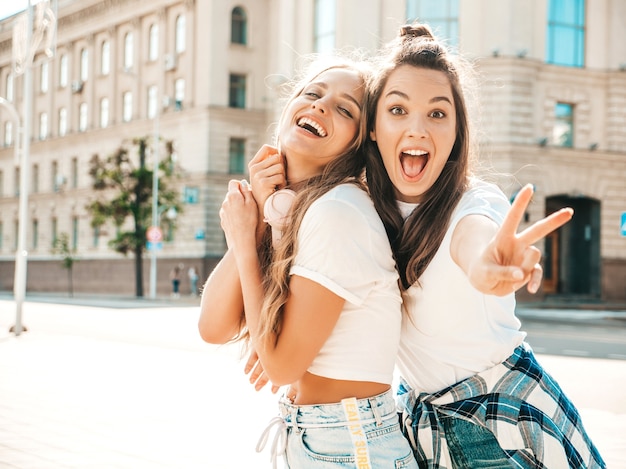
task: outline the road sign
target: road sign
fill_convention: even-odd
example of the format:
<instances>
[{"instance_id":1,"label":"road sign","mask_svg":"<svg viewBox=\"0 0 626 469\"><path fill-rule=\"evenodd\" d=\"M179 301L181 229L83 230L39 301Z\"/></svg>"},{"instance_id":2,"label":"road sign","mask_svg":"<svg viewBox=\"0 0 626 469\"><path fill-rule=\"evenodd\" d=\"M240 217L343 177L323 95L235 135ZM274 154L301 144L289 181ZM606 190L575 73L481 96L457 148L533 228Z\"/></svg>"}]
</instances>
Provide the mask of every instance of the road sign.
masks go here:
<instances>
[{"instance_id":1,"label":"road sign","mask_svg":"<svg viewBox=\"0 0 626 469\"><path fill-rule=\"evenodd\" d=\"M622 212L621 217L620 229L621 235L622 236L626 237L626 212Z\"/></svg>"},{"instance_id":2,"label":"road sign","mask_svg":"<svg viewBox=\"0 0 626 469\"><path fill-rule=\"evenodd\" d=\"M146 238L148 242L157 243L161 242L163 239L163 234L161 229L157 226L151 226L147 229L146 234Z\"/></svg>"},{"instance_id":3,"label":"road sign","mask_svg":"<svg viewBox=\"0 0 626 469\"><path fill-rule=\"evenodd\" d=\"M150 251L158 251L162 249L162 242L156 242L148 241L146 245L147 249Z\"/></svg>"}]
</instances>

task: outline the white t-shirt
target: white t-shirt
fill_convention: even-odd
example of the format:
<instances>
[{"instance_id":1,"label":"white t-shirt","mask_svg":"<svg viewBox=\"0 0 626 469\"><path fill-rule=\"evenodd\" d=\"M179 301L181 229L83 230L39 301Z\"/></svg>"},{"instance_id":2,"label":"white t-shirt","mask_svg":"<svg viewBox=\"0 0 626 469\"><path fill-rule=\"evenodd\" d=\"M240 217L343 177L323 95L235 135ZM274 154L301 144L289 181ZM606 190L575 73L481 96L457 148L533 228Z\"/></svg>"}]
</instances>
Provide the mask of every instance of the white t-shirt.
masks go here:
<instances>
[{"instance_id":1,"label":"white t-shirt","mask_svg":"<svg viewBox=\"0 0 626 469\"><path fill-rule=\"evenodd\" d=\"M521 325L515 314L515 295L511 294L503 297L482 294L473 287L460 267L455 263L450 254L451 237L457 224L463 217L472 214L485 215L501 225L510 207L509 201L497 186L473 179L470 187L462 197L452 216L448 230L438 251L420 279L421 286L416 284L403 293L404 306L410 317L404 317L398 359L398 367L403 377L412 388L422 392L435 392L504 361L524 339L526 334L519 330ZM401 208L408 217L410 207L404 204Z\"/></svg>"},{"instance_id":2,"label":"white t-shirt","mask_svg":"<svg viewBox=\"0 0 626 469\"><path fill-rule=\"evenodd\" d=\"M298 233L296 255L290 274L304 277L323 286L345 300L344 306L334 329L307 371L314 374L334 379L368 381L391 384L400 336L401 322L401 296L398 284L398 276L386 232L369 196L354 184L343 184L331 190L311 204L304 217Z\"/></svg>"}]
</instances>

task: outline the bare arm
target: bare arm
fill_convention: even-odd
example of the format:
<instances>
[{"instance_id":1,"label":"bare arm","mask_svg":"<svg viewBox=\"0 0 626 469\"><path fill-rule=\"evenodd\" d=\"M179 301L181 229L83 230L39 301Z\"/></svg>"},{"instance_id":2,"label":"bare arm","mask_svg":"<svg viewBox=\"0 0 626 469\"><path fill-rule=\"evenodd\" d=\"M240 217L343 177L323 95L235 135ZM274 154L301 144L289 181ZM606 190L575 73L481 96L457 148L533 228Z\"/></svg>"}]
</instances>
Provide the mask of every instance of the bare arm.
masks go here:
<instances>
[{"instance_id":1,"label":"bare arm","mask_svg":"<svg viewBox=\"0 0 626 469\"><path fill-rule=\"evenodd\" d=\"M261 270L256 247L255 233L257 208L250 189L238 187L238 183L234 180L229 186L229 193L220 213L229 244L233 249L240 276L246 321L251 335L253 347L258 355L265 371L272 383L279 386L297 381L306 371L335 326L345 300L319 284L299 276L290 276L290 297L285 305L282 327L280 335L271 334L260 336L260 317L264 295Z\"/></svg>"},{"instance_id":2,"label":"bare arm","mask_svg":"<svg viewBox=\"0 0 626 469\"><path fill-rule=\"evenodd\" d=\"M210 343L221 344L228 342L240 331L243 315L243 299L239 275L233 252L229 249L210 275L205 284L202 293L200 309L200 316L198 324L200 334L203 340Z\"/></svg>"},{"instance_id":3,"label":"bare arm","mask_svg":"<svg viewBox=\"0 0 626 469\"><path fill-rule=\"evenodd\" d=\"M483 293L501 296L511 293L528 284L528 291L533 294L538 290L542 276L542 270L539 264L541 252L532 245L570 220L574 211L569 208L564 208L537 222L518 234L516 232L533 192L532 186L527 185L518 194L501 227L488 218L481 215L470 215L459 221L453 234L450 250L452 258L468 276L473 286Z\"/></svg>"}]
</instances>

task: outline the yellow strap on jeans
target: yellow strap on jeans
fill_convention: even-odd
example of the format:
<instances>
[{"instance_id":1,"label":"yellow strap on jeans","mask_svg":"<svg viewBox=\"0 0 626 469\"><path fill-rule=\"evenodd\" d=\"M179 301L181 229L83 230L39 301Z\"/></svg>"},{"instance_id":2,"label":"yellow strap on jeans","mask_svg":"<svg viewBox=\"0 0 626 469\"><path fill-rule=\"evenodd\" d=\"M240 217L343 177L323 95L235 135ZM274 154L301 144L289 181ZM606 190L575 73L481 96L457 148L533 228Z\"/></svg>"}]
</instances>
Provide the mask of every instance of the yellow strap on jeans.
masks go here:
<instances>
[{"instance_id":1,"label":"yellow strap on jeans","mask_svg":"<svg viewBox=\"0 0 626 469\"><path fill-rule=\"evenodd\" d=\"M357 469L372 469L366 436L359 417L358 405L355 397L344 399L341 401L353 444L355 457L355 465Z\"/></svg>"}]
</instances>

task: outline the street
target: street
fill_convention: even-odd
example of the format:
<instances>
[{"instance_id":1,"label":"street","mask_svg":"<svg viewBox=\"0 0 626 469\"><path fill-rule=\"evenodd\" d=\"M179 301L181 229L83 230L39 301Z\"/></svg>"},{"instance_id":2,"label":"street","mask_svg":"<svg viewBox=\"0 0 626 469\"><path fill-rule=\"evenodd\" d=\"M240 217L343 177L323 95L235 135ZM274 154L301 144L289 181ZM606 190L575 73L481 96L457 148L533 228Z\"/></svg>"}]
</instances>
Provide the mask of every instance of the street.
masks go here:
<instances>
[{"instance_id":1,"label":"street","mask_svg":"<svg viewBox=\"0 0 626 469\"><path fill-rule=\"evenodd\" d=\"M0 468L39 469L81 468L126 469L172 469L207 468L216 469L269 468L269 447L261 454L255 453L255 445L263 430L275 413L277 397L266 390L255 393L242 372L238 346L217 347L203 343L197 332L198 306L188 302L177 306L136 308L72 305L26 301L22 320L29 330L18 337L7 332L15 320L13 301L0 299ZM626 401L623 390L626 383L626 360L539 355L539 359L579 408L588 431L611 469L626 468Z\"/></svg>"}]
</instances>

